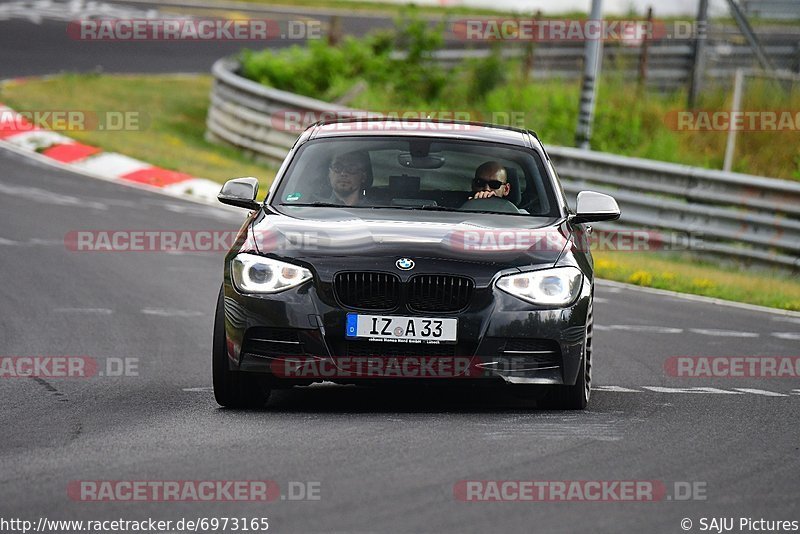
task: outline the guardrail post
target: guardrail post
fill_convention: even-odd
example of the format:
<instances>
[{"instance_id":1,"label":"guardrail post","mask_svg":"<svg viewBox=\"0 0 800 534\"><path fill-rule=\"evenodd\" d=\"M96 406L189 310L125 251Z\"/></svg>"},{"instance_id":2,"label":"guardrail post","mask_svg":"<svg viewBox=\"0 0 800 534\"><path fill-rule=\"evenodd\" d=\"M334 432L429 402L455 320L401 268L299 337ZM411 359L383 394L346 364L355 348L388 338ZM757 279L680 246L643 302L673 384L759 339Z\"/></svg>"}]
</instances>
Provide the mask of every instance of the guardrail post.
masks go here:
<instances>
[{"instance_id":1,"label":"guardrail post","mask_svg":"<svg viewBox=\"0 0 800 534\"><path fill-rule=\"evenodd\" d=\"M646 82L649 47L649 35L646 34L641 44L638 68L638 80L637 78L638 87L637 87L640 92L644 90ZM652 31L653 25L653 10L652 6L648 6L647 15L648 28Z\"/></svg>"},{"instance_id":2,"label":"guardrail post","mask_svg":"<svg viewBox=\"0 0 800 534\"><path fill-rule=\"evenodd\" d=\"M580 101L578 122L576 132L576 147L589 150L590 146L592 129L597 91L597 86L602 58L603 48L602 31L598 39L587 39L585 49L584 71ZM592 5L589 22L602 23L602 0L592 0Z\"/></svg>"},{"instance_id":3,"label":"guardrail post","mask_svg":"<svg viewBox=\"0 0 800 534\"><path fill-rule=\"evenodd\" d=\"M533 72L535 57L535 43L534 39L532 39L525 43L524 44L524 54L522 64L522 76L523 84L526 86ZM538 24L540 21L542 14L541 10L537 10L533 17L534 22Z\"/></svg>"},{"instance_id":4,"label":"guardrail post","mask_svg":"<svg viewBox=\"0 0 800 534\"><path fill-rule=\"evenodd\" d=\"M339 15L331 15L329 20L329 24L327 40L328 45L334 47L338 45L341 40L341 21Z\"/></svg>"},{"instance_id":5,"label":"guardrail post","mask_svg":"<svg viewBox=\"0 0 800 534\"><path fill-rule=\"evenodd\" d=\"M798 41L796 45L795 60L794 69L799 75L800 73L800 41Z\"/></svg>"},{"instance_id":6,"label":"guardrail post","mask_svg":"<svg viewBox=\"0 0 800 534\"><path fill-rule=\"evenodd\" d=\"M697 98L701 90L702 81L705 70L705 50L707 35L706 31L708 22L708 0L700 0L698 14L696 22L696 33L694 43L693 59L691 71L689 92L688 97L688 108L695 109L697 102Z\"/></svg>"},{"instance_id":7,"label":"guardrail post","mask_svg":"<svg viewBox=\"0 0 800 534\"><path fill-rule=\"evenodd\" d=\"M737 69L734 78L734 87L733 100L731 108L731 118L740 111L744 82L744 69ZM731 124L728 130L726 149L724 157L723 170L727 172L731 171L735 149L737 131Z\"/></svg>"}]
</instances>

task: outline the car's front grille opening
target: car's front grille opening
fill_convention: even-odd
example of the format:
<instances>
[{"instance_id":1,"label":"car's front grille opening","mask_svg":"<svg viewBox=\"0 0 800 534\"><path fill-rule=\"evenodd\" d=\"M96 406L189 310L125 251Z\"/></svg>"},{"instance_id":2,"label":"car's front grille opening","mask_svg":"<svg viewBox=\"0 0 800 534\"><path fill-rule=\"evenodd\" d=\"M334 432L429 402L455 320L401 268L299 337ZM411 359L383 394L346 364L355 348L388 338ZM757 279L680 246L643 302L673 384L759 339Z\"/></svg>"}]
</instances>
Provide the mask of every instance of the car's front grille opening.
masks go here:
<instances>
[{"instance_id":1,"label":"car's front grille opening","mask_svg":"<svg viewBox=\"0 0 800 534\"><path fill-rule=\"evenodd\" d=\"M469 304L474 285L471 279L463 277L450 275L417 275L410 279L408 285L407 304L410 309L421 312L455 312L464 308Z\"/></svg>"},{"instance_id":2,"label":"car's front grille opening","mask_svg":"<svg viewBox=\"0 0 800 534\"><path fill-rule=\"evenodd\" d=\"M299 355L304 353L304 346L300 341L296 330L292 329L269 328L265 327L249 328L245 335L242 347L242 352L250 355L269 357L275 357L293 355Z\"/></svg>"},{"instance_id":3,"label":"car's front grille opening","mask_svg":"<svg viewBox=\"0 0 800 534\"><path fill-rule=\"evenodd\" d=\"M334 281L334 290L337 298L344 306L361 309L374 310L390 310L396 308L400 302L400 291L401 283L399 278L394 274L375 272L343 272L336 275Z\"/></svg>"},{"instance_id":4,"label":"car's front grille opening","mask_svg":"<svg viewBox=\"0 0 800 534\"><path fill-rule=\"evenodd\" d=\"M374 272L340 272L334 278L333 288L337 300L346 307L363 310L382 311L394 310L404 302L411 311L422 313L453 313L464 309L469 305L473 295L474 283L469 277L439 274L413 276L407 283L402 283L398 276L390 273Z\"/></svg>"},{"instance_id":5,"label":"car's front grille opening","mask_svg":"<svg viewBox=\"0 0 800 534\"><path fill-rule=\"evenodd\" d=\"M362 341L346 341L344 348L345 356L353 357L453 357L457 355L457 345L453 344L430 344Z\"/></svg>"}]
</instances>

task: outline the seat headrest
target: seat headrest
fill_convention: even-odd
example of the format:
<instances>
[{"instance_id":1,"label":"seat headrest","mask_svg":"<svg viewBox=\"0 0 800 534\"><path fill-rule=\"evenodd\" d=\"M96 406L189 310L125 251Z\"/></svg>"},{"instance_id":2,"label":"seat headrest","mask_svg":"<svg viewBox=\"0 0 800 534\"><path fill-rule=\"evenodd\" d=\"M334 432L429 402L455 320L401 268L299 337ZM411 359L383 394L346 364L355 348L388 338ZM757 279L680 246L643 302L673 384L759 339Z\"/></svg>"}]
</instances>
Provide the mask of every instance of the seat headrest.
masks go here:
<instances>
[{"instance_id":1,"label":"seat headrest","mask_svg":"<svg viewBox=\"0 0 800 534\"><path fill-rule=\"evenodd\" d=\"M516 206L519 206L522 199L522 192L520 186L520 180L516 168L505 167L508 182L510 186L510 192L506 198Z\"/></svg>"},{"instance_id":2,"label":"seat headrest","mask_svg":"<svg viewBox=\"0 0 800 534\"><path fill-rule=\"evenodd\" d=\"M368 152L364 153L365 158L369 163L367 167L367 175L365 179L364 185L364 189L367 190L372 187L374 179L372 169L372 164L371 159Z\"/></svg>"}]
</instances>

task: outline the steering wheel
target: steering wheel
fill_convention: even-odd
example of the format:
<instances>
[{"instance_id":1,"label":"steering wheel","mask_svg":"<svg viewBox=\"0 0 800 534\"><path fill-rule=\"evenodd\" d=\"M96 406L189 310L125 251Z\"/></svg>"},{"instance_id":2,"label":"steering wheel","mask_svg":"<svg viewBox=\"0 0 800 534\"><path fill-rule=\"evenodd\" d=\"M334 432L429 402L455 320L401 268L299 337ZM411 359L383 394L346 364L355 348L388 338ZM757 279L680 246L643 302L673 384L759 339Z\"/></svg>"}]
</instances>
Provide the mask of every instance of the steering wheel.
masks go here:
<instances>
[{"instance_id":1,"label":"steering wheel","mask_svg":"<svg viewBox=\"0 0 800 534\"><path fill-rule=\"evenodd\" d=\"M459 209L463 211L489 211L503 213L521 213L519 209L511 202L502 197L490 196L490 197L478 199L472 199L465 202Z\"/></svg>"}]
</instances>

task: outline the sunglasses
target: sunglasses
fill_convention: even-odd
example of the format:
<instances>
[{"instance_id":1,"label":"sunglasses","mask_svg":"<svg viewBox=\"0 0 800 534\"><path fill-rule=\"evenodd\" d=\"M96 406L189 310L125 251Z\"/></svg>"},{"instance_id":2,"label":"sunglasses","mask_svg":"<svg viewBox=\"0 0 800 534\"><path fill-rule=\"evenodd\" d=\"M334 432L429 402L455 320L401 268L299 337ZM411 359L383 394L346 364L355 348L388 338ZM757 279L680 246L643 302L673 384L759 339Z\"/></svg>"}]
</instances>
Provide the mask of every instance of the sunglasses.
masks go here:
<instances>
[{"instance_id":1,"label":"sunglasses","mask_svg":"<svg viewBox=\"0 0 800 534\"><path fill-rule=\"evenodd\" d=\"M473 186L477 188L483 188L486 184L492 189L498 189L507 183L497 180L486 180L479 178L474 178L472 182Z\"/></svg>"},{"instance_id":2,"label":"sunglasses","mask_svg":"<svg viewBox=\"0 0 800 534\"><path fill-rule=\"evenodd\" d=\"M332 172L339 174L345 174L352 175L364 173L367 171L362 167L344 166L336 164L332 164L329 168Z\"/></svg>"}]
</instances>

